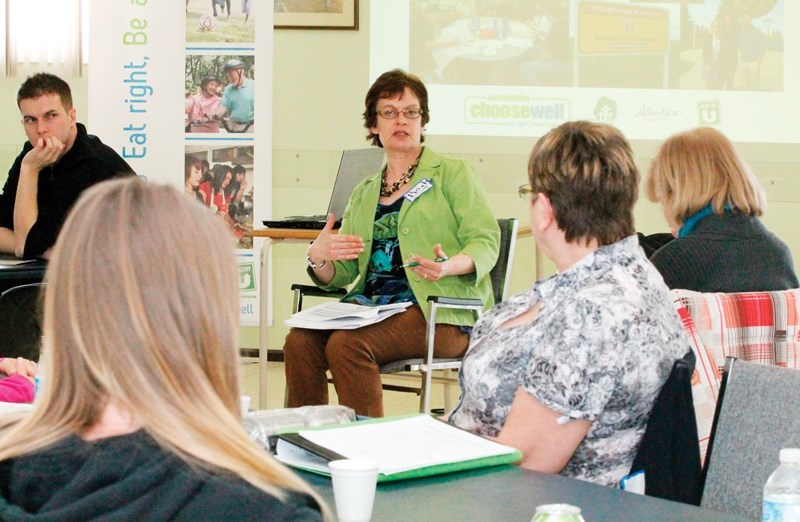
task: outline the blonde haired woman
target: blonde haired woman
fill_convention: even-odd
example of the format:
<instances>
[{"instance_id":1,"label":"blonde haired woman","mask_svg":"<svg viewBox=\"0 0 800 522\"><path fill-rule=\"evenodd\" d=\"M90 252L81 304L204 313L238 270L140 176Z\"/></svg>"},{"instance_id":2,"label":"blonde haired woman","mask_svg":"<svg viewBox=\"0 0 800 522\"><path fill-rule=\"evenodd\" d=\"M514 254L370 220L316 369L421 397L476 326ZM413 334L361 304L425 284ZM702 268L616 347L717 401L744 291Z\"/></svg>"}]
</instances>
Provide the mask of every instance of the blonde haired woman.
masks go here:
<instances>
[{"instance_id":1,"label":"blonde haired woman","mask_svg":"<svg viewBox=\"0 0 800 522\"><path fill-rule=\"evenodd\" d=\"M669 287L705 292L775 291L799 287L790 250L784 242L767 230L758 218L766 210L766 198L763 190L750 169L736 152L728 138L715 129L702 127L674 135L665 141L651 164L646 184L647 195L652 201L661 203L665 217L676 239L657 250L651 258Z\"/></svg>"},{"instance_id":2,"label":"blonde haired woman","mask_svg":"<svg viewBox=\"0 0 800 522\"><path fill-rule=\"evenodd\" d=\"M44 390L31 415L6 430L0 440L0 520L15 520L46 515L48 520L320 520L325 509L305 484L252 443L241 426L238 357L238 284L232 246L217 239L229 235L223 224L172 188L135 179L108 182L89 189L76 205L59 236L48 271L45 301L44 349L49 359ZM164 226L165 222L192 223L192 227Z\"/></svg>"}]
</instances>

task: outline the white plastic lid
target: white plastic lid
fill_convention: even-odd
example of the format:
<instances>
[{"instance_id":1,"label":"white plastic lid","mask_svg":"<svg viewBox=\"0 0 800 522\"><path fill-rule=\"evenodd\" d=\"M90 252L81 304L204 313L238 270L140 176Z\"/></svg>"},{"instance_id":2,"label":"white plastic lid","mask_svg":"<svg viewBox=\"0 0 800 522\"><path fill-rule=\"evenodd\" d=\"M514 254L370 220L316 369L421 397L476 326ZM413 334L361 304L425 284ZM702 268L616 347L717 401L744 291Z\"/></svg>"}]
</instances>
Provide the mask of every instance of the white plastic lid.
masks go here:
<instances>
[{"instance_id":1,"label":"white plastic lid","mask_svg":"<svg viewBox=\"0 0 800 522\"><path fill-rule=\"evenodd\" d=\"M548 504L544 505L536 506L535 514L564 515L578 515L581 513L581 509L577 506L566 504Z\"/></svg>"},{"instance_id":2,"label":"white plastic lid","mask_svg":"<svg viewBox=\"0 0 800 522\"><path fill-rule=\"evenodd\" d=\"M784 448L780 450L779 457L780 462L787 462L796 463L800 462L800 448Z\"/></svg>"}]
</instances>

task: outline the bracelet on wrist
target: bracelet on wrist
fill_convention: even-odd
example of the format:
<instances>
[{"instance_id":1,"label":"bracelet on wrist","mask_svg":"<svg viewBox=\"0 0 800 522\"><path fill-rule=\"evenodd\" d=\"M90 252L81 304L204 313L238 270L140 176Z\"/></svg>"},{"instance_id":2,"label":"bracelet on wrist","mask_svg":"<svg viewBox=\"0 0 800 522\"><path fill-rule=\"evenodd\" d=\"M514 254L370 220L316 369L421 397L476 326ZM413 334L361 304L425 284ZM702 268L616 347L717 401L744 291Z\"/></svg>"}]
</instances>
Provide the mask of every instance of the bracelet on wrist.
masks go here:
<instances>
[{"instance_id":1,"label":"bracelet on wrist","mask_svg":"<svg viewBox=\"0 0 800 522\"><path fill-rule=\"evenodd\" d=\"M308 266L312 268L313 269L317 269L322 267L326 264L326 260L321 261L320 263L316 264L311 260L310 256L307 256L307 260Z\"/></svg>"},{"instance_id":2,"label":"bracelet on wrist","mask_svg":"<svg viewBox=\"0 0 800 522\"><path fill-rule=\"evenodd\" d=\"M308 266L312 268L313 269L317 269L322 267L326 264L326 260L322 260L322 261L318 263L315 263L311 260L310 255L310 251L312 244L313 246L313 241L309 246L307 250L307 260Z\"/></svg>"}]
</instances>

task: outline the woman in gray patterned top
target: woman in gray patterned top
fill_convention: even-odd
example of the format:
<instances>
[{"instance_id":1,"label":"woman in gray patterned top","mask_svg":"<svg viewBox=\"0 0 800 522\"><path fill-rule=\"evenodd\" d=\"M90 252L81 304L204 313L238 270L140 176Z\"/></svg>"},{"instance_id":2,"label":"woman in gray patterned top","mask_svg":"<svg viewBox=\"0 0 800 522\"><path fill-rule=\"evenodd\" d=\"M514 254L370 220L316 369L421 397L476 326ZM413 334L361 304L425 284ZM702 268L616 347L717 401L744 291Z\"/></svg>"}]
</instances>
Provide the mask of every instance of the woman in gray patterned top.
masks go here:
<instances>
[{"instance_id":1,"label":"woman in gray patterned top","mask_svg":"<svg viewBox=\"0 0 800 522\"><path fill-rule=\"evenodd\" d=\"M522 450L524 468L571 476L606 485L617 485L620 478L628 473L654 401L667 378L674 361L690 349L663 280L639 247L633 224L632 208L636 202L639 176L629 143L616 128L602 124L579 121L565 123L537 141L529 162L529 187L520 187L520 195L528 199L532 231L539 248L555 263L558 273L494 307L476 324L460 377L463 398L449 418L450 423Z\"/></svg>"}]
</instances>

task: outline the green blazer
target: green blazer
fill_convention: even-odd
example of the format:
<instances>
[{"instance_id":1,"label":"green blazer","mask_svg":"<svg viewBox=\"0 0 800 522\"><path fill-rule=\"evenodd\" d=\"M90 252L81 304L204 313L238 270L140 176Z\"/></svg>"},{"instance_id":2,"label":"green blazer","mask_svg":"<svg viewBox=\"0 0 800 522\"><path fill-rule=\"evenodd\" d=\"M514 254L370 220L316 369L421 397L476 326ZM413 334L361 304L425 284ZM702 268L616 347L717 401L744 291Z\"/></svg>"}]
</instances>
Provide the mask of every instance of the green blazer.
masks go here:
<instances>
[{"instance_id":1,"label":"green blazer","mask_svg":"<svg viewBox=\"0 0 800 522\"><path fill-rule=\"evenodd\" d=\"M475 265L475 273L446 277L438 281L422 279L411 271L407 271L410 286L427 319L430 313L427 298L432 295L483 299L486 310L494 304L489 273L496 263L499 247L500 231L481 183L473 169L466 161L442 156L425 147L412 180L412 189L423 179L429 179L433 186L411 202L404 200L398 217L398 238L403 259L413 254L434 258L433 247L438 242L449 257L463 252L472 259ZM340 233L361 236L365 242L365 250L357 260L334 262L336 274L329 284L323 285L310 268L308 272L316 284L325 289L342 288L355 282L348 295L363 293L364 277L371 256L374 218L379 199L382 171L362 181L354 190L343 216ZM437 313L437 323L472 325L475 321L474 314L466 310L442 310Z\"/></svg>"}]
</instances>

